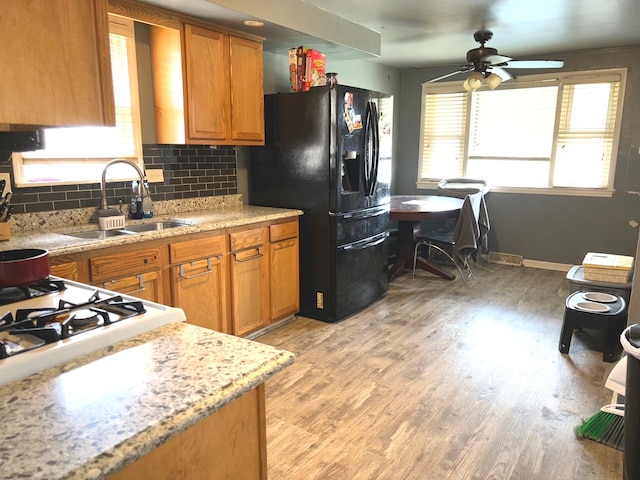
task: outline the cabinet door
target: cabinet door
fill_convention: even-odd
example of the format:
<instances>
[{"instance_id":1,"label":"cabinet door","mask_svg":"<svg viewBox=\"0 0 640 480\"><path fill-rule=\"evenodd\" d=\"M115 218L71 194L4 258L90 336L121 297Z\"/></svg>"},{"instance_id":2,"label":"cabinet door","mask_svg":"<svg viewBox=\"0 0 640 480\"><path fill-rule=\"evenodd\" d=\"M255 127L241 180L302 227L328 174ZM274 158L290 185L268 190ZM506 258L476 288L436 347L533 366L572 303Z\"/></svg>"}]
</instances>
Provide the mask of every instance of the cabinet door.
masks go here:
<instances>
[{"instance_id":1,"label":"cabinet door","mask_svg":"<svg viewBox=\"0 0 640 480\"><path fill-rule=\"evenodd\" d=\"M264 107L263 66L263 49L261 43L231 36L229 40L230 58L231 119L231 138L239 143L264 144Z\"/></svg>"},{"instance_id":2,"label":"cabinet door","mask_svg":"<svg viewBox=\"0 0 640 480\"><path fill-rule=\"evenodd\" d=\"M274 321L299 312L299 274L298 237L269 244L270 246L270 271L271 283L270 287L271 297L271 320Z\"/></svg>"},{"instance_id":3,"label":"cabinet door","mask_svg":"<svg viewBox=\"0 0 640 480\"><path fill-rule=\"evenodd\" d=\"M3 0L0 18L1 45L0 52L0 65L4 65L0 93L0 124L7 130L6 124L36 126L115 125L115 112L110 60L107 6L107 0L68 0L62 1L40 0Z\"/></svg>"},{"instance_id":4,"label":"cabinet door","mask_svg":"<svg viewBox=\"0 0 640 480\"><path fill-rule=\"evenodd\" d=\"M268 262L267 257L264 253L265 247L260 246L232 253L231 266L231 284L233 332L236 335L242 335L258 329L270 323Z\"/></svg>"},{"instance_id":5,"label":"cabinet door","mask_svg":"<svg viewBox=\"0 0 640 480\"><path fill-rule=\"evenodd\" d=\"M212 140L218 140L223 141L229 138L230 112L230 105L228 65L228 37L220 33L191 25L185 24L184 36L185 96L185 113L187 121L186 129L187 143L207 143Z\"/></svg>"},{"instance_id":6,"label":"cabinet door","mask_svg":"<svg viewBox=\"0 0 640 480\"><path fill-rule=\"evenodd\" d=\"M103 288L116 292L129 295L154 302L164 304L162 273L161 271L154 271L110 281L106 281L97 285Z\"/></svg>"},{"instance_id":7,"label":"cabinet door","mask_svg":"<svg viewBox=\"0 0 640 480\"><path fill-rule=\"evenodd\" d=\"M188 323L226 333L231 333L228 316L228 289L227 285L228 271L226 264L226 256L220 255L210 258L191 262L172 267L173 304L185 311Z\"/></svg>"}]
</instances>

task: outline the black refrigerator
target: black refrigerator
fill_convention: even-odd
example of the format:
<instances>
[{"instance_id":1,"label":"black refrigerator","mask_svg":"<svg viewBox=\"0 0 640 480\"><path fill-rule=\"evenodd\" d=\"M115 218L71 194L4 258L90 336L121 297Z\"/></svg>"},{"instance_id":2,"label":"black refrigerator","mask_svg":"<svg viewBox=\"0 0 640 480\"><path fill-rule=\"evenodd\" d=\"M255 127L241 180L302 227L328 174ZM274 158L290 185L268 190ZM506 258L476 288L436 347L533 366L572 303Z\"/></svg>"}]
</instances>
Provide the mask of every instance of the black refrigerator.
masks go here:
<instances>
[{"instance_id":1,"label":"black refrigerator","mask_svg":"<svg viewBox=\"0 0 640 480\"><path fill-rule=\"evenodd\" d=\"M250 147L250 205L296 208L304 212L300 219L300 315L328 322L339 321L373 303L388 291L389 187L391 171L391 138L392 96L341 85L312 88L307 92L265 95L265 147Z\"/></svg>"}]
</instances>

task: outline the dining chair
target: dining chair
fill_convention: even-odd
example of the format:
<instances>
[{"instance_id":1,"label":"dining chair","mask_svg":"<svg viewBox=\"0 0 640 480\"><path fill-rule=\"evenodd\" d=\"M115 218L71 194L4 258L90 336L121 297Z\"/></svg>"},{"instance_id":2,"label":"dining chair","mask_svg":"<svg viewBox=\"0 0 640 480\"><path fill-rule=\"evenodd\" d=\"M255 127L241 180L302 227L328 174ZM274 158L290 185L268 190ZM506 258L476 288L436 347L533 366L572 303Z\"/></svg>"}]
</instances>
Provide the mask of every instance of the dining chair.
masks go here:
<instances>
[{"instance_id":1,"label":"dining chair","mask_svg":"<svg viewBox=\"0 0 640 480\"><path fill-rule=\"evenodd\" d=\"M475 193L466 195L459 215L455 223L453 230L444 232L433 231L417 236L414 250L413 277L415 277L415 271L418 254L421 247L427 247L427 260L431 260L432 249L437 250L448 258L458 270L465 284L468 278L473 278L473 274L469 265L469 261L486 239L487 230L482 227L480 219L483 201L483 191L478 191Z\"/></svg>"}]
</instances>

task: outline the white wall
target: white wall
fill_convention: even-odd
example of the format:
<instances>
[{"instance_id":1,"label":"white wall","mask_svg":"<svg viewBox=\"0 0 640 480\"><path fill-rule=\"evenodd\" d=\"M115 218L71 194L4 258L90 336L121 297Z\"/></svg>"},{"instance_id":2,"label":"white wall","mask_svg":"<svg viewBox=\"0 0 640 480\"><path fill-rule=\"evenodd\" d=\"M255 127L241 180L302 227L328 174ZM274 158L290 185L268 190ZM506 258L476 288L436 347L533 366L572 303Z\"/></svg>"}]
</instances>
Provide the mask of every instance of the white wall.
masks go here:
<instances>
[{"instance_id":1,"label":"white wall","mask_svg":"<svg viewBox=\"0 0 640 480\"><path fill-rule=\"evenodd\" d=\"M332 61L331 58L327 58L326 72L338 72L339 83L361 88L391 94L398 99L400 92L400 72L396 69L375 63L369 60L341 61ZM266 94L289 91L289 75L288 58L285 54L280 55L264 52L264 89Z\"/></svg>"},{"instance_id":2,"label":"white wall","mask_svg":"<svg viewBox=\"0 0 640 480\"><path fill-rule=\"evenodd\" d=\"M327 72L337 72L340 84L347 85L394 95L394 118L398 118L400 100L400 74L399 70L384 66L368 60L344 61L333 61L328 57L327 62ZM281 92L290 92L288 56L264 52L264 93L269 94ZM248 148L240 147L237 153L238 192L242 194L244 203L248 203L248 171L249 165ZM396 149L396 135L394 131L394 158Z\"/></svg>"}]
</instances>

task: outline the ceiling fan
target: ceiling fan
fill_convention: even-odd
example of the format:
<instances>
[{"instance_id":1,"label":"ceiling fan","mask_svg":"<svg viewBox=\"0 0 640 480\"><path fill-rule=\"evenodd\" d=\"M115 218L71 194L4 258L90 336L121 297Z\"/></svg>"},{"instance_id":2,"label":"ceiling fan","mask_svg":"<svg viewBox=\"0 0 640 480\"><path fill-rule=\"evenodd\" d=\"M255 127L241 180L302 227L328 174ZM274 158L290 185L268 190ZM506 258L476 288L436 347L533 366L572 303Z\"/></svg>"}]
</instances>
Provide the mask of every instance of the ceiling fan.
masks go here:
<instances>
[{"instance_id":1,"label":"ceiling fan","mask_svg":"<svg viewBox=\"0 0 640 480\"><path fill-rule=\"evenodd\" d=\"M481 87L484 81L490 89L494 89L504 81L514 78L504 67L529 69L546 68L560 68L564 66L564 62L560 60L514 60L510 57L498 54L497 49L484 46L493 36L493 32L484 29L474 32L474 40L480 43L480 47L469 50L466 55L468 65L461 67L461 69L430 80L425 83L433 83L461 73L472 72L463 85L466 91L473 91Z\"/></svg>"}]
</instances>

